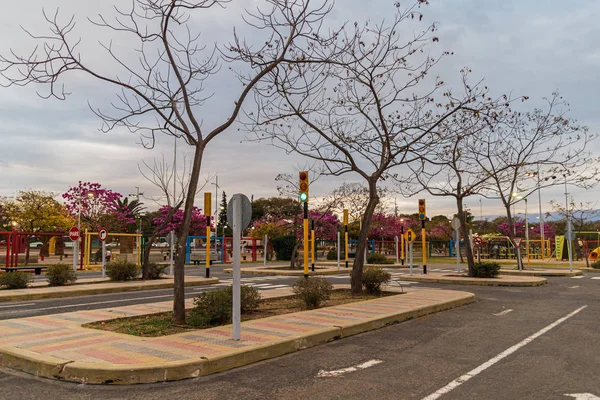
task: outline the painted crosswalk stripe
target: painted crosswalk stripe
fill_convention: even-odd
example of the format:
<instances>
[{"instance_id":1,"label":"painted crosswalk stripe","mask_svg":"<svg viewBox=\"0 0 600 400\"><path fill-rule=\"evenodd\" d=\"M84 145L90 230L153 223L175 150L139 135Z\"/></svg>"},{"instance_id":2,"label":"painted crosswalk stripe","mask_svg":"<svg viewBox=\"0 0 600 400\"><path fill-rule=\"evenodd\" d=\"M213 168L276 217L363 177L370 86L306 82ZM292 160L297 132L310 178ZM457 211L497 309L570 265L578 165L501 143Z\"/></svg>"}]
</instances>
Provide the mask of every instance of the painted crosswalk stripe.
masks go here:
<instances>
[{"instance_id":1,"label":"painted crosswalk stripe","mask_svg":"<svg viewBox=\"0 0 600 400\"><path fill-rule=\"evenodd\" d=\"M574 279L580 279L585 277L582 275L578 276L574 276L570 278Z\"/></svg>"},{"instance_id":2,"label":"painted crosswalk stripe","mask_svg":"<svg viewBox=\"0 0 600 400\"><path fill-rule=\"evenodd\" d=\"M599 280L600 278L600 277L592 277L591 279Z\"/></svg>"}]
</instances>

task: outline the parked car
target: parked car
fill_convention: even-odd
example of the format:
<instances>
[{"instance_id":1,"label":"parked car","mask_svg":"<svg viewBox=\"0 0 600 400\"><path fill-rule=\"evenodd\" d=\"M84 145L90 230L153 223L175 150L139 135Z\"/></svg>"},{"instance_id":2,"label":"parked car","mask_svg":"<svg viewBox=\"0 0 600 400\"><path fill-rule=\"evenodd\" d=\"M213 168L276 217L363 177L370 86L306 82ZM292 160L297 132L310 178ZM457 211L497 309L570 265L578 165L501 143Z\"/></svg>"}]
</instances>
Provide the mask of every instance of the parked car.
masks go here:
<instances>
[{"instance_id":1,"label":"parked car","mask_svg":"<svg viewBox=\"0 0 600 400\"><path fill-rule=\"evenodd\" d=\"M44 244L40 241L32 241L34 242L30 242L29 247L32 248L41 248L43 245Z\"/></svg>"},{"instance_id":2,"label":"parked car","mask_svg":"<svg viewBox=\"0 0 600 400\"><path fill-rule=\"evenodd\" d=\"M105 243L106 248L114 248L119 246L119 244L120 243L116 242Z\"/></svg>"}]
</instances>

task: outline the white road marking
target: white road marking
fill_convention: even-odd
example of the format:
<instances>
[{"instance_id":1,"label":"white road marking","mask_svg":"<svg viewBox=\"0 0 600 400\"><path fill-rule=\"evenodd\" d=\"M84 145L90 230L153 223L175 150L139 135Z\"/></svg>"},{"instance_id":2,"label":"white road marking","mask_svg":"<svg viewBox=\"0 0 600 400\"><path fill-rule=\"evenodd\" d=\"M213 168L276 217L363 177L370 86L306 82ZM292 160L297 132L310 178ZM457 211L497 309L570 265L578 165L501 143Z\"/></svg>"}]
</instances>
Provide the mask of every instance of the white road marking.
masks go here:
<instances>
[{"instance_id":1,"label":"white road marking","mask_svg":"<svg viewBox=\"0 0 600 400\"><path fill-rule=\"evenodd\" d=\"M371 367L379 364L384 361L373 359L375 360L370 360L361 364L354 366L337 370L330 371L320 370L317 375L317 377L336 377L342 375L346 373L353 372Z\"/></svg>"},{"instance_id":2,"label":"white road marking","mask_svg":"<svg viewBox=\"0 0 600 400\"><path fill-rule=\"evenodd\" d=\"M509 309L502 311L503 312L493 314L493 315L498 316L500 316L505 315L513 311L513 309Z\"/></svg>"},{"instance_id":3,"label":"white road marking","mask_svg":"<svg viewBox=\"0 0 600 400\"><path fill-rule=\"evenodd\" d=\"M600 397L598 397L592 394L588 393L574 393L572 394L566 394L563 396L568 396L573 397L577 400L600 400Z\"/></svg>"},{"instance_id":4,"label":"white road marking","mask_svg":"<svg viewBox=\"0 0 600 400\"><path fill-rule=\"evenodd\" d=\"M581 279L585 277L582 275L578 275L580 276L576 276L570 277L573 279Z\"/></svg>"},{"instance_id":5,"label":"white road marking","mask_svg":"<svg viewBox=\"0 0 600 400\"><path fill-rule=\"evenodd\" d=\"M522 341L511 347L489 360L458 378L452 381L447 385L426 397L421 400L434 400L440 398L441 396L450 392L469 380L518 350L565 321L580 312L588 306L586 305L579 308L533 334Z\"/></svg>"},{"instance_id":6,"label":"white road marking","mask_svg":"<svg viewBox=\"0 0 600 400\"><path fill-rule=\"evenodd\" d=\"M595 279L596 280L600 279L600 277L593 277L590 279Z\"/></svg>"},{"instance_id":7,"label":"white road marking","mask_svg":"<svg viewBox=\"0 0 600 400\"><path fill-rule=\"evenodd\" d=\"M578 288L581 286L575 285L577 286L572 286L568 288L572 289Z\"/></svg>"},{"instance_id":8,"label":"white road marking","mask_svg":"<svg viewBox=\"0 0 600 400\"><path fill-rule=\"evenodd\" d=\"M35 305L35 303L25 303L27 304L10 305L0 306L0 308L8 308L21 307Z\"/></svg>"}]
</instances>

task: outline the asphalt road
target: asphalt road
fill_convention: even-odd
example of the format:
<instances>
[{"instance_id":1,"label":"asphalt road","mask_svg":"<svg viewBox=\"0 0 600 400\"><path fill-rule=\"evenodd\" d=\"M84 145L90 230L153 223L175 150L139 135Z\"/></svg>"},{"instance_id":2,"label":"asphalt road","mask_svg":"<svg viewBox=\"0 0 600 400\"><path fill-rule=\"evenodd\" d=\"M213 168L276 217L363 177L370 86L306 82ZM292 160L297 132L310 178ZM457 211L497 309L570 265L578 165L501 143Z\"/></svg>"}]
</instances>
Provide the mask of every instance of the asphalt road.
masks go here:
<instances>
[{"instance_id":1,"label":"asphalt road","mask_svg":"<svg viewBox=\"0 0 600 400\"><path fill-rule=\"evenodd\" d=\"M421 318L212 376L177 382L120 387L80 385L37 378L0 368L0 398L9 400L18 399L169 399L173 398L190 399L423 399L455 381L447 393L440 395L440 399L574 399L565 395L588 393L600 397L600 280L591 279L591 274L579 279L565 278L550 278L550 285L532 288L481 287L438 285L443 288L475 292L479 300L471 305ZM370 367L353 371L347 368L358 365Z\"/></svg>"}]
</instances>

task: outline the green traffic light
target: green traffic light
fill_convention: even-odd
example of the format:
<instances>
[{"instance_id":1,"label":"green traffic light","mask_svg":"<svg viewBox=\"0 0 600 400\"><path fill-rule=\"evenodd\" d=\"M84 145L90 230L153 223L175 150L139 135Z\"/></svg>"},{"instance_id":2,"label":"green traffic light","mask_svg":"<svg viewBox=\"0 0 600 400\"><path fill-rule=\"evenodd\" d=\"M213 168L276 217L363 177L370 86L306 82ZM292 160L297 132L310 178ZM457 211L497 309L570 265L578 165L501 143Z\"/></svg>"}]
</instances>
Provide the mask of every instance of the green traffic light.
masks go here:
<instances>
[{"instance_id":1,"label":"green traffic light","mask_svg":"<svg viewBox=\"0 0 600 400\"><path fill-rule=\"evenodd\" d=\"M307 194L305 193L301 193L300 196L300 200L304 202L307 201Z\"/></svg>"}]
</instances>

